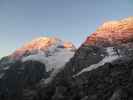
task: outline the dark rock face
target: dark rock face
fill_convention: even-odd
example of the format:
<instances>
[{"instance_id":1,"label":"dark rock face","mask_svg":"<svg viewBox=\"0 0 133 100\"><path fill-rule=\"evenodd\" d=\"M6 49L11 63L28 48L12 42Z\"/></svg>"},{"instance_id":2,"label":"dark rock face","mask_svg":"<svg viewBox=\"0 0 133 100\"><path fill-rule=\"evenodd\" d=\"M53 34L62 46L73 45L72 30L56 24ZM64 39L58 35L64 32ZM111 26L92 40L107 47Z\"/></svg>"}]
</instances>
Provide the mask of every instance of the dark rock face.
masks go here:
<instances>
[{"instance_id":1,"label":"dark rock face","mask_svg":"<svg viewBox=\"0 0 133 100\"><path fill-rule=\"evenodd\" d=\"M121 45L116 47L119 48L119 52L122 57L121 58L111 62L108 62L97 68L89 71L84 72L78 76L74 77L72 76L74 75L86 67L90 65L95 64L102 60L107 54L104 48L105 47L85 46L83 45L76 53L74 57L72 58L70 62L67 63L65 69L62 70L57 76L52 83L45 87L41 88L38 90L38 94L40 98L37 100L132 100L133 98L133 57L131 56L133 52L131 52L133 48L130 48L130 51L129 48L129 44L123 44L128 46L124 48L123 49ZM127 52L131 53L127 55L126 52ZM126 49L127 51L124 50Z\"/></svg>"},{"instance_id":2,"label":"dark rock face","mask_svg":"<svg viewBox=\"0 0 133 100\"><path fill-rule=\"evenodd\" d=\"M0 81L1 82L0 85L1 83L0 89L1 99L4 100L4 99L7 100L9 97L10 99L8 100L24 100L25 95L32 95L34 94L35 96L35 92L32 90L34 89L36 84L43 78L49 77L48 76L49 74L47 73L45 69L45 65L41 63L33 61L28 61L23 63L18 61L16 62L10 66L10 68L5 71L3 76Z\"/></svg>"}]
</instances>

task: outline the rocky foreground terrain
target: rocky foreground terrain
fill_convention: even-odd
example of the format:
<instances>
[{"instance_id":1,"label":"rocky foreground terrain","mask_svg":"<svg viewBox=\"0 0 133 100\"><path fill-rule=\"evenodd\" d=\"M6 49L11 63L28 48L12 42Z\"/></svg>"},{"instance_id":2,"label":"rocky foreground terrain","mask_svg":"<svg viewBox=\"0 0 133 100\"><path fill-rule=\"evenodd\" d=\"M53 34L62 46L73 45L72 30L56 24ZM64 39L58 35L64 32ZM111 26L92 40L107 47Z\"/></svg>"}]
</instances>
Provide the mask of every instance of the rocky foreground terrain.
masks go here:
<instances>
[{"instance_id":1,"label":"rocky foreground terrain","mask_svg":"<svg viewBox=\"0 0 133 100\"><path fill-rule=\"evenodd\" d=\"M1 96L0 96L2 100L133 100L133 17L130 17L119 21L112 21L105 23L98 28L96 32L92 33L85 41L76 52L72 45L70 47L74 49L68 50L75 52L74 56L72 55L66 62L62 67L53 67L53 64L50 66L56 70L48 70L46 62L44 55L42 56L31 55L23 58L19 57L22 60L10 61L13 60L5 57L1 61L1 75L0 86L1 86L0 90ZM5 74L2 75L3 69L8 69L10 64L10 70L5 71ZM54 58L58 61L59 58ZM5 64L6 61L10 62ZM11 58L15 58L12 55ZM53 76L50 78L48 77Z\"/></svg>"}]
</instances>

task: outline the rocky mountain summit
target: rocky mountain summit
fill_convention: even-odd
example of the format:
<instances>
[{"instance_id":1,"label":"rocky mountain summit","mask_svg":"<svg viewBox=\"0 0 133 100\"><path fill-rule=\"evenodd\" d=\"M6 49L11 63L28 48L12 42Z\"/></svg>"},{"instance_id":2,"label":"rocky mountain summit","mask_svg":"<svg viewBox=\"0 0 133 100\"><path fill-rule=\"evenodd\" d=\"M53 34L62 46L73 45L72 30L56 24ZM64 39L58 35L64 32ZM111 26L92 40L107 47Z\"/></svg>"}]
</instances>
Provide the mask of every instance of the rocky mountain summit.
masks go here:
<instances>
[{"instance_id":1,"label":"rocky mountain summit","mask_svg":"<svg viewBox=\"0 0 133 100\"><path fill-rule=\"evenodd\" d=\"M93 44L97 45L100 44L101 46L101 44L106 46L107 45L109 44L112 45L123 43L127 43L133 40L133 33L132 35L133 31L133 17L130 17L123 19L119 21L110 21L105 23L98 28L96 32L92 33L92 35L87 38L86 43L87 44Z\"/></svg>"}]
</instances>

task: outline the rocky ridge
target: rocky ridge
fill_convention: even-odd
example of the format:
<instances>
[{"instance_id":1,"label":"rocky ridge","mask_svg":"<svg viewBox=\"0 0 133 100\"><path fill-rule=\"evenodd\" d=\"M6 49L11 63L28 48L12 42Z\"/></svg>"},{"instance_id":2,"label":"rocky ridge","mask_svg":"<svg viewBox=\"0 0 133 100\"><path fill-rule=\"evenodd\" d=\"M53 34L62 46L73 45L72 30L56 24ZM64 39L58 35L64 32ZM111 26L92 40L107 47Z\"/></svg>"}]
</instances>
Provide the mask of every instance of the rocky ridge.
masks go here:
<instances>
[{"instance_id":1,"label":"rocky ridge","mask_svg":"<svg viewBox=\"0 0 133 100\"><path fill-rule=\"evenodd\" d=\"M96 32L92 33L92 35L88 37L86 41L85 40L85 44L92 44L99 45L97 44L108 45L116 45L124 43L128 43L133 41L133 17L128 17L130 18L126 18L119 21L112 21L106 22L98 28Z\"/></svg>"}]
</instances>

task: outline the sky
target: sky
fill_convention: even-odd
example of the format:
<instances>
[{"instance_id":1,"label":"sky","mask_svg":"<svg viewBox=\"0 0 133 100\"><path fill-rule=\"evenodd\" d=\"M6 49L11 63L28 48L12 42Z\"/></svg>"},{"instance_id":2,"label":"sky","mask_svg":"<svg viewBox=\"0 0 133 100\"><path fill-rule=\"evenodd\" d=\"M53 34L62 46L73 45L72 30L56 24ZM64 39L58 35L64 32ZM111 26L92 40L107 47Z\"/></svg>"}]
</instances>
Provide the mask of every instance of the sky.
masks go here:
<instances>
[{"instance_id":1,"label":"sky","mask_svg":"<svg viewBox=\"0 0 133 100\"><path fill-rule=\"evenodd\" d=\"M133 15L133 0L0 0L0 57L5 56L11 53L17 48L21 47L22 45L35 38L45 36L52 36L60 38L63 40L71 41L72 43L76 45L76 47L80 46L85 40L87 36L88 36L93 32L95 32L96 28L104 22L111 20L119 19L127 17Z\"/></svg>"}]
</instances>

